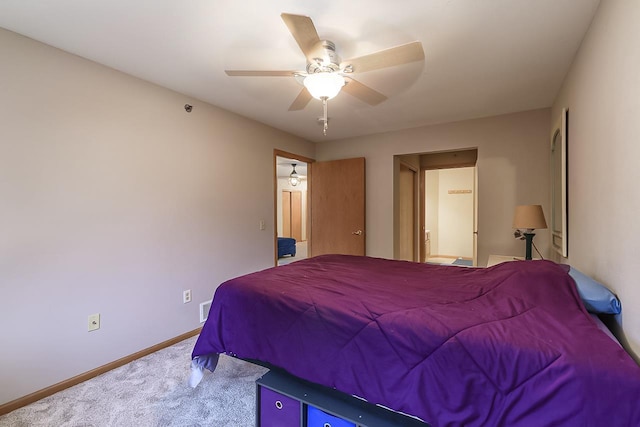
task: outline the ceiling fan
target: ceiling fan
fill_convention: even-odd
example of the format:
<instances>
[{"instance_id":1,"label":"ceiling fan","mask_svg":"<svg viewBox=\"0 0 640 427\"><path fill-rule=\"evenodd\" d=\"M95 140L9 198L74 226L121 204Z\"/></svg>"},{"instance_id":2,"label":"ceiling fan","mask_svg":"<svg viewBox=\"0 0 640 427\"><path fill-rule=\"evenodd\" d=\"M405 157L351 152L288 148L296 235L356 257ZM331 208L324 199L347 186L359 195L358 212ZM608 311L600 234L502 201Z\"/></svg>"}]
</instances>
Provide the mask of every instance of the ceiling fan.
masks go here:
<instances>
[{"instance_id":1,"label":"ceiling fan","mask_svg":"<svg viewBox=\"0 0 640 427\"><path fill-rule=\"evenodd\" d=\"M353 73L370 71L405 64L424 59L424 53L421 42L417 41L375 52L371 54L342 61L336 52L335 44L328 40L321 40L311 19L306 16L282 13L281 16L306 58L307 62L306 69L302 71L272 70L225 70L227 75L249 77L264 76L275 77L273 76L294 77L302 81L304 87L290 106L289 111L303 110L313 97L322 101L324 113L323 122L323 131L325 136L328 128L327 101L337 95L341 89L364 102L371 105L376 105L386 100L386 96L352 78Z\"/></svg>"}]
</instances>

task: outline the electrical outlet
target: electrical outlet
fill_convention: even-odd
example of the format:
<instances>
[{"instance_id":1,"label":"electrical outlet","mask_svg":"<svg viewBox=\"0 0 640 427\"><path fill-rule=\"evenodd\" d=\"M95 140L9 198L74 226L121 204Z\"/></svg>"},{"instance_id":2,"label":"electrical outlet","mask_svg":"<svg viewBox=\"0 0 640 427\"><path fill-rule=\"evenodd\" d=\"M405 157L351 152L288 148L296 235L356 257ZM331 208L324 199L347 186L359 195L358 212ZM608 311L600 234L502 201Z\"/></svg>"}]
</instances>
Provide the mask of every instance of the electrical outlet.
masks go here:
<instances>
[{"instance_id":1,"label":"electrical outlet","mask_svg":"<svg viewBox=\"0 0 640 427\"><path fill-rule=\"evenodd\" d=\"M88 331L92 331L96 330L100 328L100 314L93 314L88 316Z\"/></svg>"},{"instance_id":2,"label":"electrical outlet","mask_svg":"<svg viewBox=\"0 0 640 427\"><path fill-rule=\"evenodd\" d=\"M191 290L184 290L183 293L183 303L186 303L184 304L191 302Z\"/></svg>"},{"instance_id":3,"label":"electrical outlet","mask_svg":"<svg viewBox=\"0 0 640 427\"><path fill-rule=\"evenodd\" d=\"M266 229L265 220L260 220L259 223L259 228L260 230L264 230Z\"/></svg>"}]
</instances>

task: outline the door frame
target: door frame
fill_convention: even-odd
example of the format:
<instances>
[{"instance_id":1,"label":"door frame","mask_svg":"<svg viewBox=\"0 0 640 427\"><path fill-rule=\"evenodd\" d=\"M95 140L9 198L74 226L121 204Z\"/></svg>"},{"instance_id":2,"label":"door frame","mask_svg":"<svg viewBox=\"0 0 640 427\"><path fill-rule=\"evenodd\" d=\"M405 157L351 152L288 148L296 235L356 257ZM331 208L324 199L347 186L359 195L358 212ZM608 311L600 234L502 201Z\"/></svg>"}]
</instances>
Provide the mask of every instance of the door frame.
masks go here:
<instances>
[{"instance_id":1,"label":"door frame","mask_svg":"<svg viewBox=\"0 0 640 427\"><path fill-rule=\"evenodd\" d=\"M403 167L413 172L413 222L411 226L413 236L412 261L417 263L421 257L421 250L420 248L421 240L419 236L419 226L421 223L418 219L420 212L421 200L419 180L422 171L417 167L403 160L399 160L399 174ZM398 241L397 253L394 254L394 258L398 259L401 251L400 246L401 244L399 239L393 239ZM398 217L400 221L399 214Z\"/></svg>"},{"instance_id":2,"label":"door frame","mask_svg":"<svg viewBox=\"0 0 640 427\"><path fill-rule=\"evenodd\" d=\"M277 163L277 157L283 157L300 161L300 162L307 163L307 191L306 228L307 244L309 248L311 245L311 223L310 219L311 203L311 187L308 183L311 181L312 169L309 165L315 162L315 159L285 151L277 149L274 149L273 154L273 171L274 176L273 189L274 224L273 232L274 266L278 266L278 252L277 241L278 219L278 186Z\"/></svg>"},{"instance_id":3,"label":"door frame","mask_svg":"<svg viewBox=\"0 0 640 427\"><path fill-rule=\"evenodd\" d=\"M425 263L427 255L426 244L426 225L425 221L426 213L426 189L425 185L426 169L421 166L419 173L419 215L418 213L419 221L419 228L418 237L420 242L419 247L419 263Z\"/></svg>"}]
</instances>

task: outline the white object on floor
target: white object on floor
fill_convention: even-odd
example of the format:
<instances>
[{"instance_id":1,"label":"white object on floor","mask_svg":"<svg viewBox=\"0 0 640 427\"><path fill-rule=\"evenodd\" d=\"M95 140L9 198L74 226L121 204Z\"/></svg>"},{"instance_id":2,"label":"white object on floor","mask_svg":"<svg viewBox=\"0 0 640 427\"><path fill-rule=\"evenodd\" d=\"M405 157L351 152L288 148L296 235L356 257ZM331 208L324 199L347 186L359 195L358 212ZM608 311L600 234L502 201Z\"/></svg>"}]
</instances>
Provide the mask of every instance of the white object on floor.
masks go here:
<instances>
[{"instance_id":1,"label":"white object on floor","mask_svg":"<svg viewBox=\"0 0 640 427\"><path fill-rule=\"evenodd\" d=\"M204 375L203 368L199 366L192 360L191 363L191 369L189 378L188 382L190 387L195 388L201 381Z\"/></svg>"}]
</instances>

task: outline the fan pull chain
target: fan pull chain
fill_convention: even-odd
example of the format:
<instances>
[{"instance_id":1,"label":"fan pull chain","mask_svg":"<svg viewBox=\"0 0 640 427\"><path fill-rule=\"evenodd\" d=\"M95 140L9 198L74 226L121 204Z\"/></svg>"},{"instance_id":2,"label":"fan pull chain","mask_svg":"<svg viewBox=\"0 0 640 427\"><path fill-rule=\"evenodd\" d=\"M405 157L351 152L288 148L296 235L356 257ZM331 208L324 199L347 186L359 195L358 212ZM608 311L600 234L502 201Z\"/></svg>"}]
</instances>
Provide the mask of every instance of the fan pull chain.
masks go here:
<instances>
[{"instance_id":1,"label":"fan pull chain","mask_svg":"<svg viewBox=\"0 0 640 427\"><path fill-rule=\"evenodd\" d=\"M323 122L323 135L325 136L327 135L328 125L328 105L327 98L323 96L322 102L323 100L323 115L324 113Z\"/></svg>"}]
</instances>

